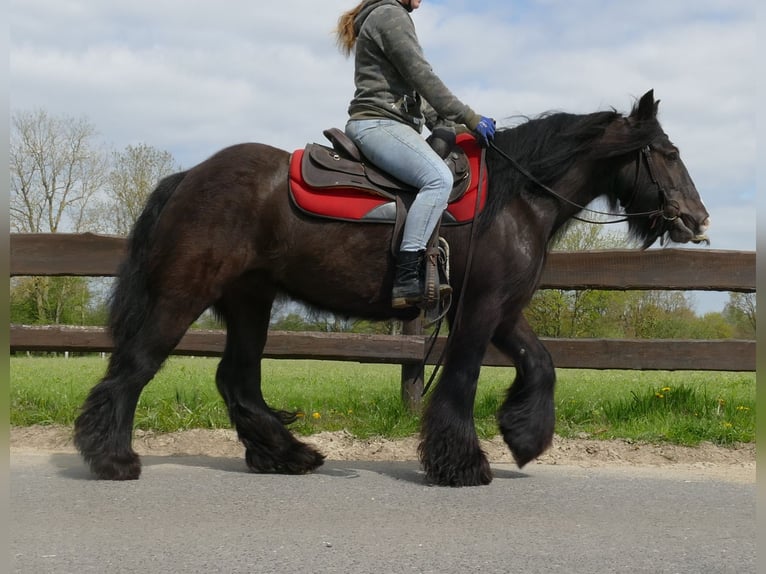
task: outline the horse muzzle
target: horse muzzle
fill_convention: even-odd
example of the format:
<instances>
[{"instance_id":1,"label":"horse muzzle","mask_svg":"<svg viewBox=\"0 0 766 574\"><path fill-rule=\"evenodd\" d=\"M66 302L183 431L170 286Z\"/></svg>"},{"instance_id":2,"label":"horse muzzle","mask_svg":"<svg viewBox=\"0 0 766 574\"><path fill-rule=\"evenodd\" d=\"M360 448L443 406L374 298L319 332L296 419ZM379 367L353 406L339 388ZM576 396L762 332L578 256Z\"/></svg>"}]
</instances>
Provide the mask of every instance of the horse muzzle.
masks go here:
<instances>
[{"instance_id":1,"label":"horse muzzle","mask_svg":"<svg viewBox=\"0 0 766 574\"><path fill-rule=\"evenodd\" d=\"M707 244L711 243L706 233L710 226L710 218L706 215L699 220L687 214L682 213L671 219L665 218L669 225L668 233L671 240L677 243L686 243L691 242L697 244L703 243Z\"/></svg>"}]
</instances>

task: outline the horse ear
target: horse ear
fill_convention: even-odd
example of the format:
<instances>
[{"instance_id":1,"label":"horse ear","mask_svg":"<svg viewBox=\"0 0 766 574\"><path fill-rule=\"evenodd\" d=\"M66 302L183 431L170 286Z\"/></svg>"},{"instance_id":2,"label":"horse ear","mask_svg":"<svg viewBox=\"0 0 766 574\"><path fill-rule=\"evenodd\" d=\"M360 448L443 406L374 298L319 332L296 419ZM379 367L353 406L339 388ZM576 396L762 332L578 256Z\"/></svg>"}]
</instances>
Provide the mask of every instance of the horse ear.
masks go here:
<instances>
[{"instance_id":1,"label":"horse ear","mask_svg":"<svg viewBox=\"0 0 766 574\"><path fill-rule=\"evenodd\" d=\"M642 96L637 106L634 110L634 117L639 120L651 120L656 118L659 101L658 99L655 103L653 89L651 89Z\"/></svg>"}]
</instances>

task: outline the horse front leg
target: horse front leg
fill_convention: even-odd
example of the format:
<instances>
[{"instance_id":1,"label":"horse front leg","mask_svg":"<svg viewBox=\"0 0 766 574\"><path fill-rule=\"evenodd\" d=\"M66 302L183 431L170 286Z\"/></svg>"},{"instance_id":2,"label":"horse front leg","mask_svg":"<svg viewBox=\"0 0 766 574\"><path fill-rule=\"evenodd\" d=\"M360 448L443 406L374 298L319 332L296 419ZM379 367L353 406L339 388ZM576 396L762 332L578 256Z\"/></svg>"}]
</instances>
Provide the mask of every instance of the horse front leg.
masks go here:
<instances>
[{"instance_id":1,"label":"horse front leg","mask_svg":"<svg viewBox=\"0 0 766 574\"><path fill-rule=\"evenodd\" d=\"M554 390L556 377L553 363L550 354L532 330L524 317L520 316L518 320L501 324L492 339L494 345L512 358L516 369L516 377L509 389L505 400L497 414L498 424L506 443L509 447L517 464L521 467L542 454L552 443L555 426Z\"/></svg>"},{"instance_id":2,"label":"horse front leg","mask_svg":"<svg viewBox=\"0 0 766 574\"><path fill-rule=\"evenodd\" d=\"M473 486L489 484L493 478L486 455L481 449L474 425L473 408L481 365L489 340L488 331L480 326L466 323L465 327L461 326L453 333L441 377L429 400L424 413L421 430L421 441L418 451L428 482L442 486Z\"/></svg>"}]
</instances>

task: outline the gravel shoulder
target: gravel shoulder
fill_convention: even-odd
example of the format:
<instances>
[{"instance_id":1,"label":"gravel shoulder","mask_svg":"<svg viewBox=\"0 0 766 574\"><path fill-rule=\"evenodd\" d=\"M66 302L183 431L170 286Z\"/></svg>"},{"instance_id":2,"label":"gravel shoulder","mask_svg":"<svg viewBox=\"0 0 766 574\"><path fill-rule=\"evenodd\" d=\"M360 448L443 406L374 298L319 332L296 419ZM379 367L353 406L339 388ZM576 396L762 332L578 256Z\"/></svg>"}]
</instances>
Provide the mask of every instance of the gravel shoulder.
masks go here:
<instances>
[{"instance_id":1,"label":"gravel shoulder","mask_svg":"<svg viewBox=\"0 0 766 574\"><path fill-rule=\"evenodd\" d=\"M537 465L558 465L590 468L599 467L648 471L669 476L683 475L693 479L707 478L740 483L756 483L756 444L741 444L723 448L706 442L695 447L616 440L569 439L556 436L551 448L527 468ZM244 454L235 432L229 429L195 429L173 433L135 432L133 446L140 455L169 456L203 456L229 458L239 458ZM302 439L318 447L330 460L387 461L404 461L417 460L417 437L392 440L379 438L359 439L343 431L319 433ZM10 428L10 453L40 454L76 452L72 443L71 428L62 426L33 426ZM501 437L482 441L482 447L493 464L513 464L513 460Z\"/></svg>"}]
</instances>

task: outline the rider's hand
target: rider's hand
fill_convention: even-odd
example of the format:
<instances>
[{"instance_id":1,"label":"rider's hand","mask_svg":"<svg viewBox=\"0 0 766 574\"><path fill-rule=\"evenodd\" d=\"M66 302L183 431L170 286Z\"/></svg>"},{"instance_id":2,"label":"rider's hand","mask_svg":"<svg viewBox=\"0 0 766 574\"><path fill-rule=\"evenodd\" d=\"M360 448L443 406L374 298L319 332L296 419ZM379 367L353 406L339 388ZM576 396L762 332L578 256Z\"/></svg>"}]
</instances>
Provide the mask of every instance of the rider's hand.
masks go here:
<instances>
[{"instance_id":1,"label":"rider's hand","mask_svg":"<svg viewBox=\"0 0 766 574\"><path fill-rule=\"evenodd\" d=\"M488 147L489 143L493 141L496 129L495 126L495 120L481 115L481 118L474 131L479 144L483 147Z\"/></svg>"}]
</instances>

